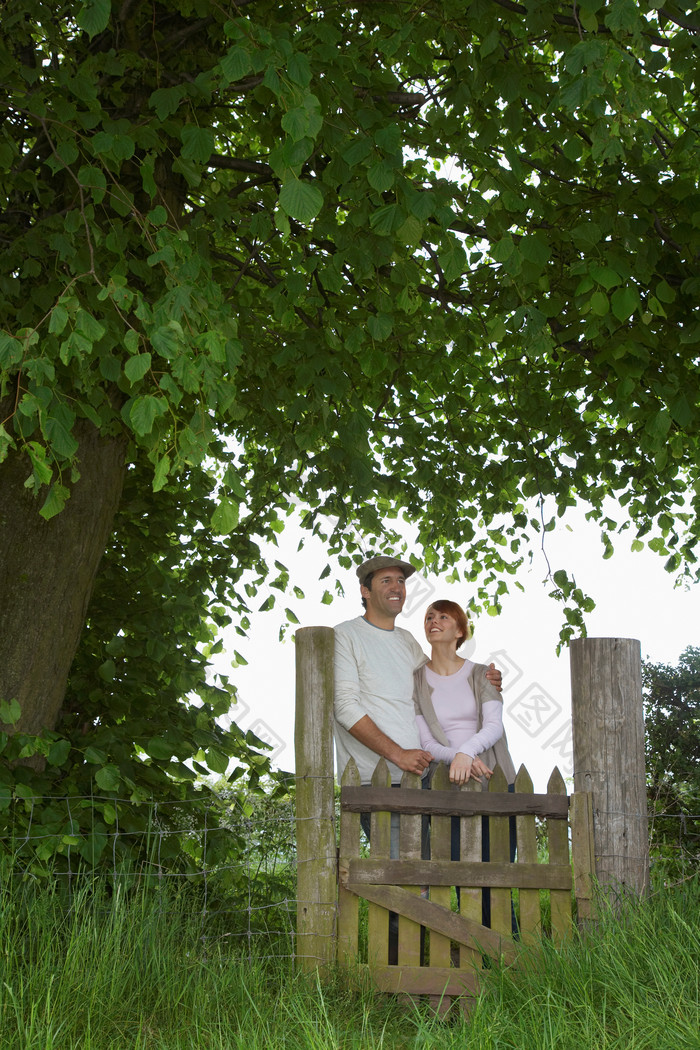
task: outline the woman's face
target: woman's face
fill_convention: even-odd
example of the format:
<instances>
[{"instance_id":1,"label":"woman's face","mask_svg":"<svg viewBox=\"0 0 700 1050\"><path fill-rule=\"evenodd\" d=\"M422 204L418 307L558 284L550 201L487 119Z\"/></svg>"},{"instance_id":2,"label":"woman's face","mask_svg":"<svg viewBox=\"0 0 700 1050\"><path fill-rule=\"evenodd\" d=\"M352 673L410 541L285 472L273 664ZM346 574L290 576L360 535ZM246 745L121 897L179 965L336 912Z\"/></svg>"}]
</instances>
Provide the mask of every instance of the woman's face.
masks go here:
<instances>
[{"instance_id":1,"label":"woman's face","mask_svg":"<svg viewBox=\"0 0 700 1050\"><path fill-rule=\"evenodd\" d=\"M425 614L424 627L427 640L433 645L436 641L440 644L454 644L455 649L461 637L461 631L454 617L447 612L435 610L431 605Z\"/></svg>"}]
</instances>

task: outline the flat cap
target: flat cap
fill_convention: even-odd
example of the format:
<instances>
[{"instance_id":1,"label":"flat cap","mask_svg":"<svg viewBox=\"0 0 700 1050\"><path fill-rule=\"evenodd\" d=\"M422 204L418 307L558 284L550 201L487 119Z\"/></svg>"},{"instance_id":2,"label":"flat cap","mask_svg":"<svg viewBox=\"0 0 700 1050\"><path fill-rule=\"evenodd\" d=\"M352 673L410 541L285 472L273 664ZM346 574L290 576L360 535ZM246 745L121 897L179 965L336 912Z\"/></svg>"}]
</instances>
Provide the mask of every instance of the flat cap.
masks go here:
<instances>
[{"instance_id":1,"label":"flat cap","mask_svg":"<svg viewBox=\"0 0 700 1050\"><path fill-rule=\"evenodd\" d=\"M380 555L371 558L361 564L355 571L362 585L367 577L376 572L382 569L391 568L398 568L402 570L405 578L409 577L417 570L409 563L401 560L392 556Z\"/></svg>"}]
</instances>

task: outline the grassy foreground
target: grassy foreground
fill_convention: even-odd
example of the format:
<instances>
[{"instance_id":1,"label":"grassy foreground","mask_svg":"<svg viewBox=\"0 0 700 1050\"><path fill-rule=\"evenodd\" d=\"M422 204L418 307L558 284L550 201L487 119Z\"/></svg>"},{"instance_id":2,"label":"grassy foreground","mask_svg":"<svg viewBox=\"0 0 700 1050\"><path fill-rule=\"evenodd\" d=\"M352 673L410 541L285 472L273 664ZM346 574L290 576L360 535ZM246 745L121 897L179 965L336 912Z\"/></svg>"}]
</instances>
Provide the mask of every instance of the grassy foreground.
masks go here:
<instances>
[{"instance_id":1,"label":"grassy foreground","mask_svg":"<svg viewBox=\"0 0 700 1050\"><path fill-rule=\"evenodd\" d=\"M558 953L548 947L523 955L517 968L493 969L468 1023L459 1013L443 1022L422 1007L409 1008L339 975L322 986L295 973L287 959L252 962L224 935L203 937L202 915L187 892L108 899L97 885L76 895L69 910L49 891L24 883L6 885L0 897L0 1045L3 1050L114 1050L134 1047L173 1050L241 1048L252 1050L340 1050L384 1048L511 1048L677 1050L700 1047L700 885L697 880L679 889L662 891L634 910L623 925L609 919L585 939Z\"/></svg>"}]
</instances>

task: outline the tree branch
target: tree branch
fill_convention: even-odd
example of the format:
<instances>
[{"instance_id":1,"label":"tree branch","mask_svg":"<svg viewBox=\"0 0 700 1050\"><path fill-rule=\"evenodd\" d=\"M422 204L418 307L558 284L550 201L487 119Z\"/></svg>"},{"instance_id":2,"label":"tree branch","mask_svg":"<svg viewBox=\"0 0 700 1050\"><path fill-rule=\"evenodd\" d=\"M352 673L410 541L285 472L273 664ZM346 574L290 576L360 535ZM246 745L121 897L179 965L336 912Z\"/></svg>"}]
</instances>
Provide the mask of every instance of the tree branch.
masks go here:
<instances>
[{"instance_id":1,"label":"tree branch","mask_svg":"<svg viewBox=\"0 0 700 1050\"><path fill-rule=\"evenodd\" d=\"M214 153L207 162L207 166L219 169L234 170L249 173L267 175L273 175L273 170L269 165L263 162L241 158L237 158Z\"/></svg>"},{"instance_id":2,"label":"tree branch","mask_svg":"<svg viewBox=\"0 0 700 1050\"><path fill-rule=\"evenodd\" d=\"M527 8L522 4L518 3L513 0L492 0L493 3L507 10L524 15L528 14ZM573 28L580 32L580 24L577 18L561 14L553 14L553 20L557 24ZM659 46L668 46L669 40L664 37L649 31L645 31L643 35L653 43ZM607 35L611 35L611 31L605 26L602 25L598 27L598 32Z\"/></svg>"},{"instance_id":3,"label":"tree branch","mask_svg":"<svg viewBox=\"0 0 700 1050\"><path fill-rule=\"evenodd\" d=\"M368 89L355 87L354 90L355 95L361 98L370 97L375 101L379 101L383 99L393 104L399 105L405 105L413 107L422 105L426 103L427 98L423 93L413 92L385 91L380 95Z\"/></svg>"},{"instance_id":4,"label":"tree branch","mask_svg":"<svg viewBox=\"0 0 700 1050\"><path fill-rule=\"evenodd\" d=\"M685 19L677 15L674 16L667 8L663 7L658 9L658 14L662 16L667 20L691 33L696 34L700 34L700 26L694 25Z\"/></svg>"}]
</instances>

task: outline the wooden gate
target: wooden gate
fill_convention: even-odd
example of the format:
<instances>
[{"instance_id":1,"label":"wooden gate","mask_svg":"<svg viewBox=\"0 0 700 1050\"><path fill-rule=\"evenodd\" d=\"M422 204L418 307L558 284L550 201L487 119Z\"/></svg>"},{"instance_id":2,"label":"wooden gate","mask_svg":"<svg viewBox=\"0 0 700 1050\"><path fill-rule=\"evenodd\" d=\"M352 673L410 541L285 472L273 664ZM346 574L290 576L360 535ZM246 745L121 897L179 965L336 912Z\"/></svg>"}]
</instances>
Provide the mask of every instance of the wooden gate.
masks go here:
<instances>
[{"instance_id":1,"label":"wooden gate","mask_svg":"<svg viewBox=\"0 0 700 1050\"><path fill-rule=\"evenodd\" d=\"M368 964L374 985L382 991L430 995L444 1010L453 996L473 996L478 991L479 973L488 957L512 958L515 951L514 925L519 939L527 944L545 933L561 944L572 932L572 888L575 892L579 920L591 917L591 876L594 869L591 795L581 791L568 798L558 768L551 774L546 794L535 794L527 769L520 767L512 794L499 767L495 770L486 793L475 781L458 791L450 785L446 766L439 764L430 790L421 790L419 777L405 773L400 789L392 788L385 760L378 762L371 786L360 786L357 769L352 759L342 777L339 862L338 961L356 960ZM362 856L360 813L371 813L370 855ZM451 860L451 817L460 818L460 860ZM482 926L482 889L490 889L491 927ZM490 847L488 861L482 861L482 816L488 819ZM422 822L430 816L430 860L422 843ZM514 818L517 838L516 860L511 862L509 818ZM399 843L392 843L391 812L401 814ZM360 898L368 900L366 932L360 939ZM390 911L398 915L398 945L394 931L390 934ZM390 965L390 942L396 961Z\"/></svg>"}]
</instances>

